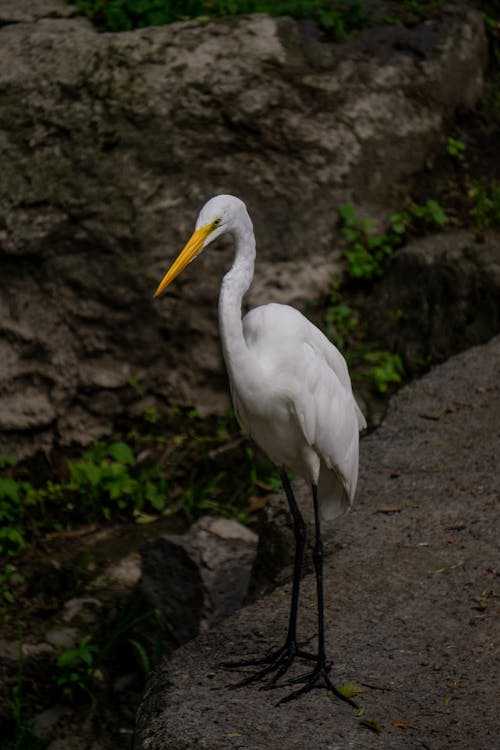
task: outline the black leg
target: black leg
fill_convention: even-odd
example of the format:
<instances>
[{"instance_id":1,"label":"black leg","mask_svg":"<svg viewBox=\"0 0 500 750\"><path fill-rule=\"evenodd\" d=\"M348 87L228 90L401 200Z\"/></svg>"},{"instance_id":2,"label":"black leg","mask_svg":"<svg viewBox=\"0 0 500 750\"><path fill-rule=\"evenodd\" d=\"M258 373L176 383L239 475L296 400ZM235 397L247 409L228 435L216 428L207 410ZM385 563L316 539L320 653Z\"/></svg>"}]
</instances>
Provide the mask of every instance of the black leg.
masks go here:
<instances>
[{"instance_id":1,"label":"black leg","mask_svg":"<svg viewBox=\"0 0 500 750\"><path fill-rule=\"evenodd\" d=\"M292 595L286 644L296 649L296 631L300 584L301 573L304 551L306 540L306 528L305 523L298 507L286 472L282 469L280 476L294 521L295 551L293 581Z\"/></svg>"},{"instance_id":2,"label":"black leg","mask_svg":"<svg viewBox=\"0 0 500 750\"><path fill-rule=\"evenodd\" d=\"M321 535L318 495L318 486L313 483L312 488L315 520L315 544L313 552L313 558L316 576L318 617L318 652L316 665L311 673L291 680L286 683L290 685L305 682L303 687L282 699L279 703L284 703L299 697L314 688L324 688L357 709L357 704L334 687L329 677L330 666L326 663L324 617L323 578L323 545Z\"/></svg>"},{"instance_id":3,"label":"black leg","mask_svg":"<svg viewBox=\"0 0 500 750\"><path fill-rule=\"evenodd\" d=\"M312 488L315 519L315 546L313 552L313 560L316 574L317 594L318 622L318 662L324 667L326 667L325 650L324 611L323 582L323 564L324 554L320 523L318 496L318 488L316 484L312 484Z\"/></svg>"},{"instance_id":4,"label":"black leg","mask_svg":"<svg viewBox=\"0 0 500 750\"><path fill-rule=\"evenodd\" d=\"M270 688L275 686L280 677L284 675L294 661L295 657L299 657L313 660L317 658L297 647L297 619L300 585L301 571L306 540L306 526L295 499L291 485L285 470L281 470L280 476L294 522L295 548L294 567L292 593L288 629L285 643L281 648L262 658L233 663L228 663L223 666L234 668L266 665L263 669L251 675L237 685L247 685L267 677L272 674L271 680L264 686Z\"/></svg>"}]
</instances>

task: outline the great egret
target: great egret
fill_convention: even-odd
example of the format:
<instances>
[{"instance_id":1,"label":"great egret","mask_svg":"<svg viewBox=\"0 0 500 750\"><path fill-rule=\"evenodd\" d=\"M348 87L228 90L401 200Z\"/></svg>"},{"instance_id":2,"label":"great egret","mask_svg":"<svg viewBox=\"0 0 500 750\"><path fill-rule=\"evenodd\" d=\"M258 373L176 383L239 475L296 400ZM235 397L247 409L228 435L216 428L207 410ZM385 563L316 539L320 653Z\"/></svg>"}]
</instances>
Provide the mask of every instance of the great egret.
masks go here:
<instances>
[{"instance_id":1,"label":"great egret","mask_svg":"<svg viewBox=\"0 0 500 750\"><path fill-rule=\"evenodd\" d=\"M334 687L329 676L330 667L325 652L323 588L323 548L321 536L320 517L330 519L348 510L354 498L358 474L359 430L367 425L353 396L347 367L343 356L318 328L292 307L275 303L257 307L241 318L242 300L254 277L255 243L252 223L244 203L232 195L218 195L209 200L202 208L193 234L162 280L155 294L159 296L181 271L211 243L223 234L232 234L235 244L235 257L233 265L222 281L219 300L219 323L223 352L229 376L233 403L239 423L278 468L294 522L295 544L294 574L288 630L284 646L265 658L229 665L235 667L257 665L264 666L240 685L269 677L266 687L306 683L279 702L293 699L315 687L323 687L349 703L356 705ZM296 631L301 569L305 544L305 523L295 500L286 470L293 471L311 483L315 522L315 542L313 554L317 586L318 623L318 651L315 656L298 648ZM284 682L278 682L297 656L316 661L310 674Z\"/></svg>"}]
</instances>

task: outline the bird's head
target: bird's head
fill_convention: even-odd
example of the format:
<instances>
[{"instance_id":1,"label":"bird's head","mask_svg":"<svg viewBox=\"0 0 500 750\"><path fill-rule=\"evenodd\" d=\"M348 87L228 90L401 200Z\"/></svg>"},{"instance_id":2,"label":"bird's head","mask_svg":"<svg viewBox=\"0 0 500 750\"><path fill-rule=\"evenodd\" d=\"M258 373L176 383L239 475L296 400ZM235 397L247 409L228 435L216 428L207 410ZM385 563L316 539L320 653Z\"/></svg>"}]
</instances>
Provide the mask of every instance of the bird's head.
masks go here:
<instances>
[{"instance_id":1,"label":"bird's head","mask_svg":"<svg viewBox=\"0 0 500 750\"><path fill-rule=\"evenodd\" d=\"M186 244L176 259L172 264L156 290L154 297L160 296L171 282L175 279L188 264L193 260L212 242L222 234L235 231L241 223L242 216L248 217L245 204L235 196L227 195L219 195L210 199L202 208L196 222L195 230Z\"/></svg>"}]
</instances>

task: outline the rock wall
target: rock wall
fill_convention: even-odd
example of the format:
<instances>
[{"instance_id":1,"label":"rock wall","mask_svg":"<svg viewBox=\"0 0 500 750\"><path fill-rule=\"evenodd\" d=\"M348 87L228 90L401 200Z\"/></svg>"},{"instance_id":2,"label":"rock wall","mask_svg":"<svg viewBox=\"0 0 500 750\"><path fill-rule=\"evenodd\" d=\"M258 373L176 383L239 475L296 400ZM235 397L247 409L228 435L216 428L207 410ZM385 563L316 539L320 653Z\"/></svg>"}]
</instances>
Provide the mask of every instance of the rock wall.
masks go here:
<instances>
[{"instance_id":1,"label":"rock wall","mask_svg":"<svg viewBox=\"0 0 500 750\"><path fill-rule=\"evenodd\" d=\"M418 372L426 363L442 361L463 348L486 341L500 330L500 235L496 232L451 231L414 240L392 256L381 279L375 286L366 311L366 317L373 337L381 337L404 356L406 372Z\"/></svg>"},{"instance_id":2,"label":"rock wall","mask_svg":"<svg viewBox=\"0 0 500 750\"><path fill-rule=\"evenodd\" d=\"M99 34L63 0L7 0L0 8L0 146L1 154L0 191L0 451L22 455L57 444L84 443L106 432L124 408L141 411L140 395L128 386L132 375L155 398L217 410L227 397L217 337L216 298L219 280L231 257L215 250L198 261L197 270L186 272L166 299L153 303L152 290L191 230L200 204L217 192L233 192L246 200L254 219L260 254L251 301L282 300L298 303L326 288L339 260L333 246L338 203L349 198L372 214L384 212L442 143L444 129L458 108L471 107L481 94L487 44L481 18L475 11L452 9L443 18L410 30L396 27L371 31L344 45L320 43L310 25L260 15L213 21L200 20L120 34Z\"/></svg>"}]
</instances>

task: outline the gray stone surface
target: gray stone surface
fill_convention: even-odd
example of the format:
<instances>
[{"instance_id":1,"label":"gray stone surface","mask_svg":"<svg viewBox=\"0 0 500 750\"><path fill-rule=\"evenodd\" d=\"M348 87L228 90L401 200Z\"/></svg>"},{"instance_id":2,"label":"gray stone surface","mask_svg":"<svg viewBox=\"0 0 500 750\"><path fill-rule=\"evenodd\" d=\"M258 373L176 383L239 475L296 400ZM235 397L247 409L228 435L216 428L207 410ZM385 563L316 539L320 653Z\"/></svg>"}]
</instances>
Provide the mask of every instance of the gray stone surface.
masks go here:
<instances>
[{"instance_id":1,"label":"gray stone surface","mask_svg":"<svg viewBox=\"0 0 500 750\"><path fill-rule=\"evenodd\" d=\"M412 372L427 361L439 362L465 348L486 341L500 330L500 234L493 232L476 233L468 231L456 231L429 236L413 241L396 253L387 265L383 278L374 287L366 317L374 338L381 337L404 356L407 371Z\"/></svg>"},{"instance_id":2,"label":"gray stone surface","mask_svg":"<svg viewBox=\"0 0 500 750\"><path fill-rule=\"evenodd\" d=\"M498 738L499 599L498 590L499 486L500 340L499 336L484 346L473 348L441 365L394 397L382 427L362 440L360 489L353 511L325 533L330 551L326 566L327 640L336 684L350 682L363 686L364 691L357 699L364 712L360 717L350 707L318 692L276 709L275 702L291 688L261 692L255 687L231 689L241 676L220 668L221 661L258 655L282 643L286 626L291 586L285 586L225 621L219 628L185 646L153 673L138 716L135 750L174 750L244 748L248 750L267 750L271 747L325 750L395 750L495 748ZM316 634L314 579L308 575L304 581L298 633L306 640ZM371 719L381 724L379 736L362 723Z\"/></svg>"},{"instance_id":3,"label":"gray stone surface","mask_svg":"<svg viewBox=\"0 0 500 750\"><path fill-rule=\"evenodd\" d=\"M200 519L183 535L165 535L148 541L141 549L142 561L142 574L137 591L149 610L159 610L163 617L169 647L174 648L190 640L200 632L208 630L225 617L241 607L246 596L257 548L257 535L245 526L231 519L205 516Z\"/></svg>"},{"instance_id":4,"label":"gray stone surface","mask_svg":"<svg viewBox=\"0 0 500 750\"><path fill-rule=\"evenodd\" d=\"M99 34L63 0L0 3L0 88L2 92L0 198L0 451L24 455L55 444L86 443L110 430L114 419L144 394L213 411L228 403L216 326L216 290L230 256L215 250L198 260L196 272L187 271L166 299L153 303L152 294L167 265L190 233L200 204L216 192L234 192L247 201L255 223L259 249L257 280L249 296L250 303L273 300L299 303L326 289L339 263L334 241L338 203L350 198L372 215L386 214L406 193L412 177L442 146L443 134L457 109L471 107L481 94L487 49L480 13L457 9L412 29L388 28L365 33L345 45L320 44L310 26L262 15L206 21L200 20L120 34ZM132 375L141 383L140 393L127 385Z\"/></svg>"}]
</instances>

